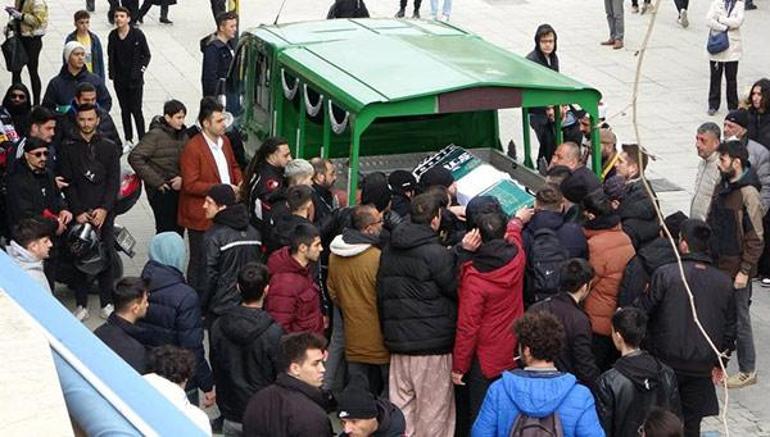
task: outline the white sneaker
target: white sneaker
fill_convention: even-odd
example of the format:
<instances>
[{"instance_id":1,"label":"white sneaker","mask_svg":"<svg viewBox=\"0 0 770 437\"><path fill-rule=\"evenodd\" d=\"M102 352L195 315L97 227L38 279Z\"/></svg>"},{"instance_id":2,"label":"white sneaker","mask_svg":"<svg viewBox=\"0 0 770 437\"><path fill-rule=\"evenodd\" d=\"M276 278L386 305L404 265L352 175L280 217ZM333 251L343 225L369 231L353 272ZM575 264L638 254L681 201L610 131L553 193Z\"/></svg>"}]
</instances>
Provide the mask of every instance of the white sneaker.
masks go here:
<instances>
[{"instance_id":1,"label":"white sneaker","mask_svg":"<svg viewBox=\"0 0 770 437\"><path fill-rule=\"evenodd\" d=\"M81 322L89 318L89 314L88 309L82 306L77 306L73 314L76 319Z\"/></svg>"},{"instance_id":2,"label":"white sneaker","mask_svg":"<svg viewBox=\"0 0 770 437\"><path fill-rule=\"evenodd\" d=\"M114 306L112 304L108 304L103 307L102 308L100 312L100 317L103 319L108 319L111 314L112 314L114 310Z\"/></svg>"},{"instance_id":3,"label":"white sneaker","mask_svg":"<svg viewBox=\"0 0 770 437\"><path fill-rule=\"evenodd\" d=\"M770 277L763 277L760 282L762 287L770 287Z\"/></svg>"},{"instance_id":4,"label":"white sneaker","mask_svg":"<svg viewBox=\"0 0 770 437\"><path fill-rule=\"evenodd\" d=\"M688 14L686 9L682 9L680 12L678 21L680 25L684 28L687 28L689 25Z\"/></svg>"}]
</instances>

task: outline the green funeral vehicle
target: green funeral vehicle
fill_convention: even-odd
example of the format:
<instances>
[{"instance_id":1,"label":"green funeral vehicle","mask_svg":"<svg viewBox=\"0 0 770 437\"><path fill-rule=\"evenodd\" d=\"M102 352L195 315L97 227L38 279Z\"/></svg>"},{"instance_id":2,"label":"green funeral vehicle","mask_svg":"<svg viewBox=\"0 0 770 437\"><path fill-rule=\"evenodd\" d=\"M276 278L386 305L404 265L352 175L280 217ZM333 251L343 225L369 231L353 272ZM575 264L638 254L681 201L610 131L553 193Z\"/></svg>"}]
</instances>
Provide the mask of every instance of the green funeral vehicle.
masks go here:
<instances>
[{"instance_id":1,"label":"green funeral vehicle","mask_svg":"<svg viewBox=\"0 0 770 437\"><path fill-rule=\"evenodd\" d=\"M431 165L442 164L467 183L458 190L469 197L480 194L510 195L513 203L526 201L522 193L539 188L543 180L532 168L528 108L576 103L597 121L600 92L563 75L541 66L448 23L433 21L386 19L342 19L259 26L242 34L225 86L228 103L246 145L247 154L253 154L267 136L287 137L295 157L309 158L317 156L331 158L343 171L350 203L354 203L360 173L409 169L417 175ZM503 152L500 137L501 110L521 107L525 158L520 165ZM599 134L593 132L593 169L600 169Z\"/></svg>"}]
</instances>

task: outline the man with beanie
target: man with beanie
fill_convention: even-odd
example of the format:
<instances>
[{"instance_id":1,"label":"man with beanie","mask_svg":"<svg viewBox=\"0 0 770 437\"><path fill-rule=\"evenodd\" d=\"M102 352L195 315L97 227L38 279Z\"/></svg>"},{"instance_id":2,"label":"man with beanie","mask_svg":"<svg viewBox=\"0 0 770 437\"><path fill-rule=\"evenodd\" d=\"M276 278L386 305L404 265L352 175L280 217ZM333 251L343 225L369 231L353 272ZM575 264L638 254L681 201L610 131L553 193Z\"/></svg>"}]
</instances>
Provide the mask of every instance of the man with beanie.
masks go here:
<instances>
[{"instance_id":1,"label":"man with beanie","mask_svg":"<svg viewBox=\"0 0 770 437\"><path fill-rule=\"evenodd\" d=\"M405 421L404 416L400 409L390 402L384 399L377 399L364 388L360 387L356 380L352 381L337 400L338 414L343 430L339 437L401 437L405 435Z\"/></svg>"},{"instance_id":2,"label":"man with beanie","mask_svg":"<svg viewBox=\"0 0 770 437\"><path fill-rule=\"evenodd\" d=\"M725 118L723 127L724 141L728 141L732 139L737 140L747 148L749 155L749 162L757 176L761 185L760 192L760 197L764 215L770 208L770 151L764 146L748 137L749 115L748 111L741 109L737 109L729 112Z\"/></svg>"},{"instance_id":3,"label":"man with beanie","mask_svg":"<svg viewBox=\"0 0 770 437\"><path fill-rule=\"evenodd\" d=\"M186 259L186 249L182 237L175 232L164 232L154 236L150 242L149 251L149 259L142 270L141 277L148 283L149 299L149 308L144 319L137 322L137 326L143 329L146 335L140 340L148 347L171 345L188 349L195 354L197 364L194 378L188 384L186 389L196 400L199 387L204 393L204 405L210 405L214 398L212 373L205 356L203 343L204 335L199 298L195 290L186 283L183 273Z\"/></svg>"},{"instance_id":4,"label":"man with beanie","mask_svg":"<svg viewBox=\"0 0 770 437\"><path fill-rule=\"evenodd\" d=\"M411 172L404 170L394 170L388 177L388 183L393 194L391 209L397 213L402 217L406 217L409 212L409 208L411 200L415 195L417 183L416 179Z\"/></svg>"},{"instance_id":5,"label":"man with beanie","mask_svg":"<svg viewBox=\"0 0 770 437\"><path fill-rule=\"evenodd\" d=\"M77 41L71 41L64 44L63 56L66 62L62 67L58 75L51 79L48 84L41 105L64 114L68 109L75 96L77 83L85 82L91 83L97 89L97 103L103 110L110 112L112 100L103 80L98 76L89 72L85 64L85 47Z\"/></svg>"},{"instance_id":6,"label":"man with beanie","mask_svg":"<svg viewBox=\"0 0 770 437\"><path fill-rule=\"evenodd\" d=\"M415 197L411 206L411 220L393 229L389 243L382 252L377 280L378 304L385 345L391 354L389 385L390 400L404 410L407 424L407 435L452 436L455 428L455 402L450 374L452 369L452 349L455 335L457 312L457 276L453 253L439 243L438 232L442 218L442 200L428 192Z\"/></svg>"},{"instance_id":7,"label":"man with beanie","mask_svg":"<svg viewBox=\"0 0 770 437\"><path fill-rule=\"evenodd\" d=\"M145 125L142 111L144 76L145 71L150 62L151 54L145 36L141 30L130 25L130 21L135 12L121 6L114 9L114 16L116 28L110 32L108 39L108 74L113 83L120 106L122 123L126 142L133 143L132 116L136 127L138 138L140 141L145 133Z\"/></svg>"},{"instance_id":8,"label":"man with beanie","mask_svg":"<svg viewBox=\"0 0 770 437\"><path fill-rule=\"evenodd\" d=\"M206 197L213 186L219 184L230 184L235 191L241 182L242 177L228 138L225 134L226 126L224 108L214 98L205 98L201 100L198 118L202 131L188 140L180 156L179 163L182 188L180 192L178 208L178 224L187 229L190 247L190 258L187 271L189 284L201 294L204 290L205 261L204 257L203 234L211 225L211 220L206 217L203 206Z\"/></svg>"},{"instance_id":9,"label":"man with beanie","mask_svg":"<svg viewBox=\"0 0 770 437\"><path fill-rule=\"evenodd\" d=\"M244 204L237 202L232 186L225 184L219 184L212 187L205 198L203 206L207 219L212 220L213 224L204 235L204 254L206 271L203 303L208 325L230 308L236 307L240 302L240 296L236 286L239 269L249 262L256 262L260 260L262 242L258 231L249 224L248 213Z\"/></svg>"}]
</instances>

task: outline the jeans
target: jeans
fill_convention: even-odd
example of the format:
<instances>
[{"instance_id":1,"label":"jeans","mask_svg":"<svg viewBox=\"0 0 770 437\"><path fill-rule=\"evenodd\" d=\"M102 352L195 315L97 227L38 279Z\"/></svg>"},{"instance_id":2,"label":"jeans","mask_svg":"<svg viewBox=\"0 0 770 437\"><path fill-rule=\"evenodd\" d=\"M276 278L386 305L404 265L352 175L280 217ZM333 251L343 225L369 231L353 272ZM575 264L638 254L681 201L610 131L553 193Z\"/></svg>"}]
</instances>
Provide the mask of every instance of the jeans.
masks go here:
<instances>
[{"instance_id":1,"label":"jeans","mask_svg":"<svg viewBox=\"0 0 770 437\"><path fill-rule=\"evenodd\" d=\"M189 257L187 275L188 284L197 291L202 303L203 301L204 285L206 272L204 246L204 231L200 231L188 229L189 247Z\"/></svg>"},{"instance_id":2,"label":"jeans","mask_svg":"<svg viewBox=\"0 0 770 437\"><path fill-rule=\"evenodd\" d=\"M739 370L744 373L748 373L752 372L756 369L755 365L756 357L751 322L750 309L752 290L750 281L746 288L735 290L736 310L736 332L737 342L736 340Z\"/></svg>"},{"instance_id":3,"label":"jeans","mask_svg":"<svg viewBox=\"0 0 770 437\"><path fill-rule=\"evenodd\" d=\"M27 54L28 60L26 66L30 77L33 100L33 105L40 105L41 81L38 70L40 53L42 49L42 36L36 36L28 37L22 36L19 39ZM22 83L21 76L21 70L12 73L12 84Z\"/></svg>"},{"instance_id":4,"label":"jeans","mask_svg":"<svg viewBox=\"0 0 770 437\"><path fill-rule=\"evenodd\" d=\"M344 384L345 362L345 342L343 322L341 312L335 304L333 311L332 332L328 350L328 357L325 365L326 369L322 388L325 390L333 390L342 389Z\"/></svg>"},{"instance_id":5,"label":"jeans","mask_svg":"<svg viewBox=\"0 0 770 437\"><path fill-rule=\"evenodd\" d=\"M226 419L224 419L222 430L223 437L241 437L243 432L243 427L242 423L233 422Z\"/></svg>"},{"instance_id":6,"label":"jeans","mask_svg":"<svg viewBox=\"0 0 770 437\"><path fill-rule=\"evenodd\" d=\"M729 111L738 108L737 79L738 61L730 62L725 62L709 61L710 69L709 106L710 109L719 109L721 98L721 79L724 71L726 81L726 86L727 104Z\"/></svg>"},{"instance_id":7,"label":"jeans","mask_svg":"<svg viewBox=\"0 0 770 437\"><path fill-rule=\"evenodd\" d=\"M184 228L178 225L177 217L179 196L179 192L174 190L167 190L163 192L149 188L148 187L147 192L148 201L153 211L155 222L156 235L163 232L176 232L183 236L184 232Z\"/></svg>"},{"instance_id":8,"label":"jeans","mask_svg":"<svg viewBox=\"0 0 770 437\"><path fill-rule=\"evenodd\" d=\"M448 18L451 14L452 0L443 0L442 15ZM439 1L441 0L431 0L431 15L434 19L438 17Z\"/></svg>"},{"instance_id":9,"label":"jeans","mask_svg":"<svg viewBox=\"0 0 770 437\"><path fill-rule=\"evenodd\" d=\"M375 364L352 362L347 362L347 367L349 379L349 384L357 380L366 384L369 391L374 395L382 399L388 399L389 393L389 387L388 383L389 373L389 363L379 365Z\"/></svg>"},{"instance_id":10,"label":"jeans","mask_svg":"<svg viewBox=\"0 0 770 437\"><path fill-rule=\"evenodd\" d=\"M604 0L604 4L610 35L610 39L623 41L624 37L624 15L623 0Z\"/></svg>"},{"instance_id":11,"label":"jeans","mask_svg":"<svg viewBox=\"0 0 770 437\"><path fill-rule=\"evenodd\" d=\"M689 0L674 0L675 6L677 11L681 11L682 9L687 10L689 5Z\"/></svg>"},{"instance_id":12,"label":"jeans","mask_svg":"<svg viewBox=\"0 0 770 437\"><path fill-rule=\"evenodd\" d=\"M114 83L115 90L119 103L121 111L121 117L126 141L132 141L133 137L133 131L131 122L132 116L136 126L138 137L141 141L145 133L145 125L142 110L143 85L135 86L130 83L125 83L116 80Z\"/></svg>"},{"instance_id":13,"label":"jeans","mask_svg":"<svg viewBox=\"0 0 770 437\"><path fill-rule=\"evenodd\" d=\"M105 260L106 266L103 271L97 275L98 288L100 300L100 306L103 307L111 303L115 279L114 276L112 257L119 256L114 249L114 217L108 214L99 232L100 239L105 249ZM90 287L90 278L85 274L76 269L74 280L75 285L76 305L88 308L88 295Z\"/></svg>"}]
</instances>

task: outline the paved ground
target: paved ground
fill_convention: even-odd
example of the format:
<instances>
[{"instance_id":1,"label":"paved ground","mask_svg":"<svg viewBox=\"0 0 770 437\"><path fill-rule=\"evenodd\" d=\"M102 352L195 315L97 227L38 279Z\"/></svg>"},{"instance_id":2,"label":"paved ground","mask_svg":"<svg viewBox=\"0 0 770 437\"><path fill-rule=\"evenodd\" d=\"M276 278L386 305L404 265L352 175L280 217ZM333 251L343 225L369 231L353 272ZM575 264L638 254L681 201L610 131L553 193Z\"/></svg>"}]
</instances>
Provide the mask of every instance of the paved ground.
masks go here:
<instances>
[{"instance_id":1,"label":"paved ground","mask_svg":"<svg viewBox=\"0 0 770 437\"><path fill-rule=\"evenodd\" d=\"M539 23L548 22L559 32L558 50L562 71L601 90L614 128L622 142L633 142L630 110L624 110L630 102L637 54L649 16L626 15L626 48L617 52L597 44L607 37L606 23L600 3L574 0L466 0L455 2L452 23L478 33L501 46L523 55L532 49L532 34ZM673 3L664 0L661 5L656 29L648 50L638 100L642 144L660 157L649 168L649 177L668 179L684 190L660 195L665 214L681 209L687 212L697 161L693 146L695 130L700 123L710 120L720 123L725 114L724 108L712 119L705 114L708 83L708 64L704 48L706 33L703 17L708 6L706 1L692 1L689 30L676 25ZM148 38L153 56L146 78L144 109L147 120L160 111L163 102L172 97L185 101L194 116L200 94L200 62L198 40L213 29L213 20L206 0L186 0L171 9L172 26L160 26L157 7L150 13L142 28ZM753 312L760 376L759 385L731 393L729 419L731 434L741 436L770 435L770 408L761 394L770 388L770 377L764 370L770 358L770 349L765 339L770 332L770 299L766 290L757 288ZM770 51L766 44L770 19L770 1L756 0L761 10L749 12L742 29L745 58L740 62L739 87L744 91L758 78L770 74ZM72 13L84 6L81 0L48 0L51 18L48 34L45 38L41 66L44 85L60 68L62 40L71 30ZM137 258L125 261L127 274L136 274L146 259L146 245L153 232L152 217L144 197L138 206L119 220L130 228L139 242ZM287 0L279 22L287 22L323 18L332 0ZM280 1L242 2L242 29L274 20ZM367 4L373 17L389 17L396 11L396 0L369 0ZM100 0L91 25L105 43L109 29L105 16L107 2ZM514 114L502 124L502 141L512 138L521 143L520 123ZM709 421L703 430L718 430L718 421ZM70 296L65 294L61 296L68 306L74 305ZM95 326L101 321L93 316L88 325ZM429 4L426 0L422 13L428 16ZM119 113L115 109L112 116L119 122ZM92 300L91 305L94 313L98 304ZM0 84L6 85L10 78L6 76ZM372 53L360 53L363 60Z\"/></svg>"}]
</instances>

